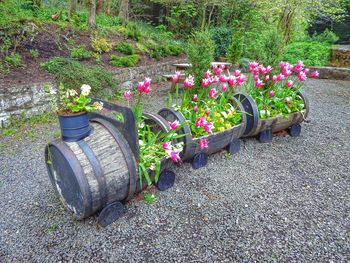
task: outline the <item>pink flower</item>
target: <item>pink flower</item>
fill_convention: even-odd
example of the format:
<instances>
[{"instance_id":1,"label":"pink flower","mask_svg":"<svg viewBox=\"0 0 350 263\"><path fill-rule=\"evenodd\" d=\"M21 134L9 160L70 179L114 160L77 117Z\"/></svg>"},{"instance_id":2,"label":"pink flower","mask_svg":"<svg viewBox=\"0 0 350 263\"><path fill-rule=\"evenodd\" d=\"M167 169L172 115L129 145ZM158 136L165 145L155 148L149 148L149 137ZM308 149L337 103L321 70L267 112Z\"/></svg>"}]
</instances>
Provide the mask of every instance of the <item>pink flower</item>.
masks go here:
<instances>
[{"instance_id":1,"label":"pink flower","mask_svg":"<svg viewBox=\"0 0 350 263\"><path fill-rule=\"evenodd\" d=\"M286 62L282 61L278 64L278 68L279 66L281 68L286 66Z\"/></svg>"},{"instance_id":2,"label":"pink flower","mask_svg":"<svg viewBox=\"0 0 350 263\"><path fill-rule=\"evenodd\" d=\"M259 70L261 74L266 74L267 72L266 68L262 65L259 65Z\"/></svg>"},{"instance_id":3,"label":"pink flower","mask_svg":"<svg viewBox=\"0 0 350 263\"><path fill-rule=\"evenodd\" d=\"M180 71L176 71L175 73L176 74L172 76L172 81L175 83L177 83L179 80L181 74Z\"/></svg>"},{"instance_id":4,"label":"pink flower","mask_svg":"<svg viewBox=\"0 0 350 263\"><path fill-rule=\"evenodd\" d=\"M259 79L259 75L254 75L253 77L254 81L257 81Z\"/></svg>"},{"instance_id":5,"label":"pink flower","mask_svg":"<svg viewBox=\"0 0 350 263\"><path fill-rule=\"evenodd\" d=\"M125 100L130 100L130 99L132 95L131 91L129 90L125 91L124 90L124 95L123 93Z\"/></svg>"},{"instance_id":6,"label":"pink flower","mask_svg":"<svg viewBox=\"0 0 350 263\"><path fill-rule=\"evenodd\" d=\"M228 78L226 76L222 75L219 76L219 81L223 83L223 82L227 82L228 80Z\"/></svg>"},{"instance_id":7,"label":"pink flower","mask_svg":"<svg viewBox=\"0 0 350 263\"><path fill-rule=\"evenodd\" d=\"M232 86L236 85L237 82L235 77L231 75L230 75L228 79L228 82L229 86L234 87Z\"/></svg>"},{"instance_id":8,"label":"pink flower","mask_svg":"<svg viewBox=\"0 0 350 263\"><path fill-rule=\"evenodd\" d=\"M205 139L201 138L199 142L200 149L202 149L202 150L208 147L208 141Z\"/></svg>"},{"instance_id":9,"label":"pink flower","mask_svg":"<svg viewBox=\"0 0 350 263\"><path fill-rule=\"evenodd\" d=\"M217 92L215 88L211 88L209 93L209 97L212 98L214 98L217 94Z\"/></svg>"},{"instance_id":10,"label":"pink flower","mask_svg":"<svg viewBox=\"0 0 350 263\"><path fill-rule=\"evenodd\" d=\"M293 83L293 81L292 80L288 80L286 83L286 85L288 88L292 87Z\"/></svg>"},{"instance_id":11,"label":"pink flower","mask_svg":"<svg viewBox=\"0 0 350 263\"><path fill-rule=\"evenodd\" d=\"M180 125L179 121L177 120L176 120L172 122L169 122L170 129L174 130L178 128Z\"/></svg>"},{"instance_id":12,"label":"pink flower","mask_svg":"<svg viewBox=\"0 0 350 263\"><path fill-rule=\"evenodd\" d=\"M317 71L313 71L311 74L311 77L316 78L320 77L319 76L319 72L316 70Z\"/></svg>"},{"instance_id":13,"label":"pink flower","mask_svg":"<svg viewBox=\"0 0 350 263\"><path fill-rule=\"evenodd\" d=\"M213 71L215 71L219 68L218 67L217 65L213 65L212 68Z\"/></svg>"},{"instance_id":14,"label":"pink flower","mask_svg":"<svg viewBox=\"0 0 350 263\"><path fill-rule=\"evenodd\" d=\"M194 77L190 75L185 79L184 84L184 86L188 88L192 88L194 85Z\"/></svg>"},{"instance_id":15,"label":"pink flower","mask_svg":"<svg viewBox=\"0 0 350 263\"><path fill-rule=\"evenodd\" d=\"M215 71L216 76L217 75L219 75L223 73L223 69L219 68Z\"/></svg>"},{"instance_id":16,"label":"pink flower","mask_svg":"<svg viewBox=\"0 0 350 263\"><path fill-rule=\"evenodd\" d=\"M237 79L237 85L240 86L244 84L246 80L246 76L243 74L241 74Z\"/></svg>"},{"instance_id":17,"label":"pink flower","mask_svg":"<svg viewBox=\"0 0 350 263\"><path fill-rule=\"evenodd\" d=\"M272 81L276 82L278 79L278 78L275 74L274 76L273 74Z\"/></svg>"},{"instance_id":18,"label":"pink flower","mask_svg":"<svg viewBox=\"0 0 350 263\"><path fill-rule=\"evenodd\" d=\"M193 99L191 100L196 101L198 100L198 96L199 95L195 94L193 95Z\"/></svg>"},{"instance_id":19,"label":"pink flower","mask_svg":"<svg viewBox=\"0 0 350 263\"><path fill-rule=\"evenodd\" d=\"M220 69L225 70L226 68L226 66L222 64L220 64L219 67Z\"/></svg>"},{"instance_id":20,"label":"pink flower","mask_svg":"<svg viewBox=\"0 0 350 263\"><path fill-rule=\"evenodd\" d=\"M209 123L205 123L203 126L206 132L207 131L208 133L212 133L212 128L213 130L214 126L212 122L207 122Z\"/></svg>"},{"instance_id":21,"label":"pink flower","mask_svg":"<svg viewBox=\"0 0 350 263\"><path fill-rule=\"evenodd\" d=\"M305 81L307 78L306 74L302 71L300 72L299 73L297 76L300 81Z\"/></svg>"},{"instance_id":22,"label":"pink flower","mask_svg":"<svg viewBox=\"0 0 350 263\"><path fill-rule=\"evenodd\" d=\"M269 81L270 80L270 76L268 75L265 76L265 81Z\"/></svg>"},{"instance_id":23,"label":"pink flower","mask_svg":"<svg viewBox=\"0 0 350 263\"><path fill-rule=\"evenodd\" d=\"M194 112L197 112L198 111L198 107L196 105L193 109Z\"/></svg>"},{"instance_id":24,"label":"pink flower","mask_svg":"<svg viewBox=\"0 0 350 263\"><path fill-rule=\"evenodd\" d=\"M196 127L198 128L204 125L205 123L206 125L206 118L202 116L200 117L198 117L195 123Z\"/></svg>"},{"instance_id":25,"label":"pink flower","mask_svg":"<svg viewBox=\"0 0 350 263\"><path fill-rule=\"evenodd\" d=\"M272 97L276 94L275 93L272 89L269 94L270 97Z\"/></svg>"},{"instance_id":26,"label":"pink flower","mask_svg":"<svg viewBox=\"0 0 350 263\"><path fill-rule=\"evenodd\" d=\"M216 83L219 82L219 77L217 76L213 76L215 77L211 77L210 80L210 84Z\"/></svg>"},{"instance_id":27,"label":"pink flower","mask_svg":"<svg viewBox=\"0 0 350 263\"><path fill-rule=\"evenodd\" d=\"M304 65L302 61L298 61L298 62L294 67L294 72L299 73L304 70Z\"/></svg>"},{"instance_id":28,"label":"pink flower","mask_svg":"<svg viewBox=\"0 0 350 263\"><path fill-rule=\"evenodd\" d=\"M205 114L208 116L210 114L210 110L208 110L210 109L206 110Z\"/></svg>"},{"instance_id":29,"label":"pink flower","mask_svg":"<svg viewBox=\"0 0 350 263\"><path fill-rule=\"evenodd\" d=\"M256 81L255 82L255 87L261 87L265 85L263 81L259 79Z\"/></svg>"},{"instance_id":30,"label":"pink flower","mask_svg":"<svg viewBox=\"0 0 350 263\"><path fill-rule=\"evenodd\" d=\"M285 76L283 74L279 74L277 77L277 81L281 81L285 79Z\"/></svg>"},{"instance_id":31,"label":"pink flower","mask_svg":"<svg viewBox=\"0 0 350 263\"><path fill-rule=\"evenodd\" d=\"M208 87L211 83L209 82L211 82L209 78L205 78L207 79L202 79L201 86L204 88Z\"/></svg>"},{"instance_id":32,"label":"pink flower","mask_svg":"<svg viewBox=\"0 0 350 263\"><path fill-rule=\"evenodd\" d=\"M166 141L168 142L165 142L162 144L162 148L166 151L172 150L171 149L171 147L172 145L170 141Z\"/></svg>"},{"instance_id":33,"label":"pink flower","mask_svg":"<svg viewBox=\"0 0 350 263\"><path fill-rule=\"evenodd\" d=\"M304 71L305 74L308 74L310 70L309 68L305 68Z\"/></svg>"},{"instance_id":34,"label":"pink flower","mask_svg":"<svg viewBox=\"0 0 350 263\"><path fill-rule=\"evenodd\" d=\"M211 76L211 72L208 70L209 71L205 72L203 77L206 79L210 77Z\"/></svg>"},{"instance_id":35,"label":"pink flower","mask_svg":"<svg viewBox=\"0 0 350 263\"><path fill-rule=\"evenodd\" d=\"M284 67L282 70L282 74L286 77L292 74L292 72L288 67Z\"/></svg>"},{"instance_id":36,"label":"pink flower","mask_svg":"<svg viewBox=\"0 0 350 263\"><path fill-rule=\"evenodd\" d=\"M235 70L234 73L235 78L236 77L240 76L241 72L240 70Z\"/></svg>"},{"instance_id":37,"label":"pink flower","mask_svg":"<svg viewBox=\"0 0 350 263\"><path fill-rule=\"evenodd\" d=\"M225 85L224 84L221 88L222 91L226 91L227 90L227 86Z\"/></svg>"},{"instance_id":38,"label":"pink flower","mask_svg":"<svg viewBox=\"0 0 350 263\"><path fill-rule=\"evenodd\" d=\"M179 152L174 151L170 153L170 158L173 160L171 161L177 162L181 160L179 153Z\"/></svg>"},{"instance_id":39,"label":"pink flower","mask_svg":"<svg viewBox=\"0 0 350 263\"><path fill-rule=\"evenodd\" d=\"M271 72L273 68L269 65L266 67L266 73L270 73Z\"/></svg>"},{"instance_id":40,"label":"pink flower","mask_svg":"<svg viewBox=\"0 0 350 263\"><path fill-rule=\"evenodd\" d=\"M248 72L257 72L259 70L258 66L259 68L259 64L258 63L254 61L254 62L249 63L249 67Z\"/></svg>"},{"instance_id":41,"label":"pink flower","mask_svg":"<svg viewBox=\"0 0 350 263\"><path fill-rule=\"evenodd\" d=\"M151 79L149 78L145 78L143 82L139 82L138 87L138 92L141 93L148 93L152 91L151 87L150 89Z\"/></svg>"}]
</instances>

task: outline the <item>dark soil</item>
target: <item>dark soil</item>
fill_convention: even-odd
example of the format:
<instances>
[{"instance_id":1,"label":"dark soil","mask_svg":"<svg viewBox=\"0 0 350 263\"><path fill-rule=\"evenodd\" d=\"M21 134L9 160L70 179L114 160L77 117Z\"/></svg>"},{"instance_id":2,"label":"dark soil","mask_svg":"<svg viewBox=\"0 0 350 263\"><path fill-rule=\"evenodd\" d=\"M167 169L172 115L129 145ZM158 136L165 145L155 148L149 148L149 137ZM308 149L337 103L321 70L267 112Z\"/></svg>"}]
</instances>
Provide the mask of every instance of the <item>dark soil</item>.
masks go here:
<instances>
[{"instance_id":1,"label":"dark soil","mask_svg":"<svg viewBox=\"0 0 350 263\"><path fill-rule=\"evenodd\" d=\"M45 69L41 68L40 64L55 56L69 57L69 42L74 42L75 46L84 45L87 50L92 50L90 42L90 32L76 32L72 29L68 28L63 29L54 24L41 27L38 34L34 37L27 39L25 43L17 48L16 52L21 53L23 66L22 68L12 69L10 73L6 75L0 75L0 89L10 88L15 85L19 85L28 83L49 82L54 80L54 77L48 73ZM143 66L157 63L170 62L181 58L185 58L184 56L176 57L168 57L158 60L151 58L147 55L140 56L140 60L137 66ZM108 64L111 55L123 56L124 55L112 49L112 51L101 55L102 66L109 71L115 71L119 69ZM118 41L126 41L132 43L135 41L125 39L123 36L119 35L108 36L108 40L112 42L113 48ZM80 62L86 65L96 65L95 57L81 61ZM39 53L39 57L35 59L31 57L30 50L35 48ZM4 58L0 56L0 61Z\"/></svg>"}]
</instances>

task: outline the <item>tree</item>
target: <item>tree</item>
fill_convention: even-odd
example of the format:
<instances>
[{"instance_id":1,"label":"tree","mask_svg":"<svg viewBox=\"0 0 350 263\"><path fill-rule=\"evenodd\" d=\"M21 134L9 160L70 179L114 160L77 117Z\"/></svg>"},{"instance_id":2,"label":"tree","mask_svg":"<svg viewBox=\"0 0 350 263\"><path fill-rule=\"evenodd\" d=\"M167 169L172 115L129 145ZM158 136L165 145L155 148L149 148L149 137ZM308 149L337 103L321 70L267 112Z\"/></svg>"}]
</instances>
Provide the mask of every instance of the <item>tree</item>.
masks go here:
<instances>
[{"instance_id":1,"label":"tree","mask_svg":"<svg viewBox=\"0 0 350 263\"><path fill-rule=\"evenodd\" d=\"M129 1L127 0L120 0L119 12L118 16L124 20L124 21L128 21L129 15Z\"/></svg>"},{"instance_id":2,"label":"tree","mask_svg":"<svg viewBox=\"0 0 350 263\"><path fill-rule=\"evenodd\" d=\"M102 13L103 10L104 0L97 0L96 8L96 12L97 14Z\"/></svg>"},{"instance_id":3,"label":"tree","mask_svg":"<svg viewBox=\"0 0 350 263\"><path fill-rule=\"evenodd\" d=\"M88 25L89 27L94 28L96 27L96 0L89 0L89 10Z\"/></svg>"},{"instance_id":4,"label":"tree","mask_svg":"<svg viewBox=\"0 0 350 263\"><path fill-rule=\"evenodd\" d=\"M70 18L71 18L76 14L77 6L77 0L70 0L70 11L69 9Z\"/></svg>"}]
</instances>

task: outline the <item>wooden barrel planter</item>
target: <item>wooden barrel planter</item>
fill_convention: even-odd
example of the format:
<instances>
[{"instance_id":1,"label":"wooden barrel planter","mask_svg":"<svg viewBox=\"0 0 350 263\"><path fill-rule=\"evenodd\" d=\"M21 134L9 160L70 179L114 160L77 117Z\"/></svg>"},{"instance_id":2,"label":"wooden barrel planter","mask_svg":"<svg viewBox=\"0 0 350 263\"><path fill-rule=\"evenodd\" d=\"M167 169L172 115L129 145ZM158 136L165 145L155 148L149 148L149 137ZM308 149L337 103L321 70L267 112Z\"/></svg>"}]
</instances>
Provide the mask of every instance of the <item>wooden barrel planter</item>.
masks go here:
<instances>
[{"instance_id":1,"label":"wooden barrel planter","mask_svg":"<svg viewBox=\"0 0 350 263\"><path fill-rule=\"evenodd\" d=\"M178 133L181 134L185 134L185 136L178 140L184 143L183 151L180 155L183 161L191 161L193 169L197 169L206 165L208 160L208 155L212 154L219 151L223 149L227 149L229 153L233 155L240 150L240 141L239 139L245 130L246 124L246 118L245 114L242 114L242 119L241 123L233 127L222 132L218 132L197 138L193 138L190 128L187 124L180 129ZM163 108L157 113L165 119L170 122L177 120L181 123L187 122L182 113L171 108ZM238 111L245 111L239 101L233 98L232 103L236 107ZM199 144L200 139L206 139L208 142L208 146L205 150L201 150Z\"/></svg>"},{"instance_id":2,"label":"wooden barrel planter","mask_svg":"<svg viewBox=\"0 0 350 263\"><path fill-rule=\"evenodd\" d=\"M125 212L124 203L129 200L137 193L147 186L145 181L140 185L138 178L138 138L135 120L135 116L131 113L131 119L125 119L123 124L103 115L97 113L89 114L92 131L88 137L76 142L69 142L58 139L48 144L45 149L45 159L49 177L58 196L63 203L74 215L78 219L82 219L101 211L98 220L101 225L105 226L115 221ZM161 164L161 172L158 182L159 190L165 190L173 185L176 175L168 169L172 161L164 160ZM168 124L163 118L156 114L145 113L148 122L155 129L168 131ZM130 109L105 102L104 106L119 111L121 108L124 112L133 113ZM149 170L150 177L154 181L154 174ZM119 129L118 125L124 126L124 130ZM132 148L137 149L135 154ZM129 136L125 136L126 131Z\"/></svg>"},{"instance_id":3,"label":"wooden barrel planter","mask_svg":"<svg viewBox=\"0 0 350 263\"><path fill-rule=\"evenodd\" d=\"M295 112L288 115L288 119L284 116L277 116L272 118L264 119L260 119L257 106L255 102L252 97L244 93L238 93L234 95L241 103L244 108L245 113L247 121L247 125L242 137L251 137L256 136L260 142L270 142L272 139L272 134L283 130L287 130L291 137L295 137L299 136L301 132L301 123L306 120L309 112L309 103L307 98L305 94L301 91L299 91L299 95L304 101L305 106L303 110L299 112Z\"/></svg>"}]
</instances>

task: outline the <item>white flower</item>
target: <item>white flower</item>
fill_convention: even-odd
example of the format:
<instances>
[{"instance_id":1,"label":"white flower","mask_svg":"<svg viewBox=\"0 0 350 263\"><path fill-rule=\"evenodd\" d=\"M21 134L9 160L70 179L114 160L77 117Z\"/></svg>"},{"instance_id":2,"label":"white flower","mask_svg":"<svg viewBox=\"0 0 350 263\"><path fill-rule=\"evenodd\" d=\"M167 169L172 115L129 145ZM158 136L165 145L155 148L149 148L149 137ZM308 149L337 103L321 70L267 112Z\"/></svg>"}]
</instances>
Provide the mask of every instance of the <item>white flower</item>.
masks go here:
<instances>
[{"instance_id":1,"label":"white flower","mask_svg":"<svg viewBox=\"0 0 350 263\"><path fill-rule=\"evenodd\" d=\"M66 97L73 97L77 95L77 92L76 91L72 89L68 89L66 92Z\"/></svg>"},{"instance_id":2,"label":"white flower","mask_svg":"<svg viewBox=\"0 0 350 263\"><path fill-rule=\"evenodd\" d=\"M57 92L54 88L50 88L50 94L52 95L56 95L57 93Z\"/></svg>"},{"instance_id":3,"label":"white flower","mask_svg":"<svg viewBox=\"0 0 350 263\"><path fill-rule=\"evenodd\" d=\"M155 164L156 163L152 163L150 167L148 168L153 171L154 171L156 167Z\"/></svg>"},{"instance_id":4,"label":"white flower","mask_svg":"<svg viewBox=\"0 0 350 263\"><path fill-rule=\"evenodd\" d=\"M103 102L97 102L97 101L93 103L93 105L96 109L97 110L102 110L103 108Z\"/></svg>"},{"instance_id":5,"label":"white flower","mask_svg":"<svg viewBox=\"0 0 350 263\"><path fill-rule=\"evenodd\" d=\"M85 96L88 96L90 94L91 88L89 85L85 84L84 83L81 87L81 94Z\"/></svg>"}]
</instances>

